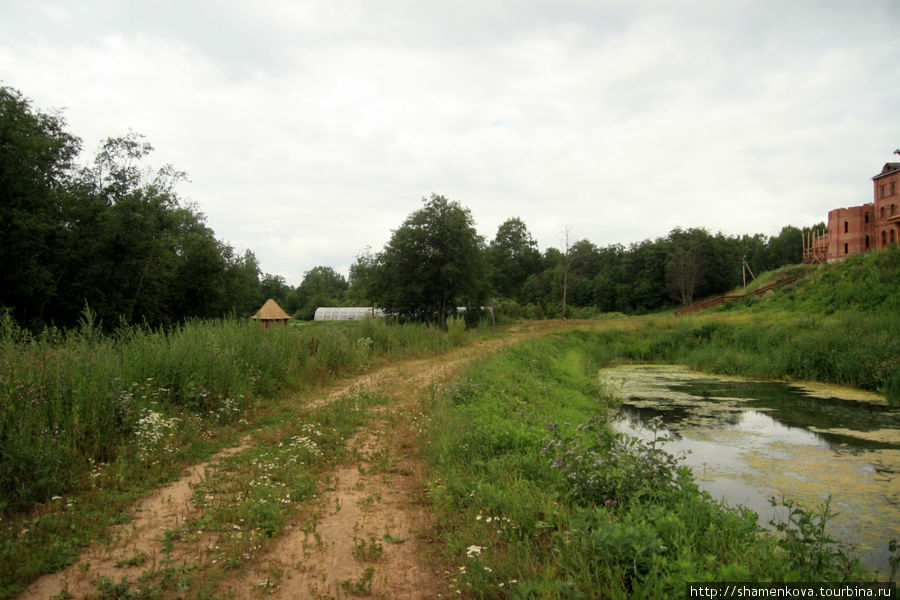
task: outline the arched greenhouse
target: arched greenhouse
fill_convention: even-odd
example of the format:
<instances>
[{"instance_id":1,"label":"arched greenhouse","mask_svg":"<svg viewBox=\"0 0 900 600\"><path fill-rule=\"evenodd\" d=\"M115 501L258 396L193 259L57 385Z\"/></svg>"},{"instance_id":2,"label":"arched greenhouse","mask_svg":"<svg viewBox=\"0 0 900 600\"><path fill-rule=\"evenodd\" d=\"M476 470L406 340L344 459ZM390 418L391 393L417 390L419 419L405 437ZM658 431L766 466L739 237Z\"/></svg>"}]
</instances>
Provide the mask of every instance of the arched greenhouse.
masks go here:
<instances>
[{"instance_id":1,"label":"arched greenhouse","mask_svg":"<svg viewBox=\"0 0 900 600\"><path fill-rule=\"evenodd\" d=\"M380 309L372 307L320 307L316 309L314 316L314 321L354 320L361 320L370 317L382 317L386 314Z\"/></svg>"}]
</instances>

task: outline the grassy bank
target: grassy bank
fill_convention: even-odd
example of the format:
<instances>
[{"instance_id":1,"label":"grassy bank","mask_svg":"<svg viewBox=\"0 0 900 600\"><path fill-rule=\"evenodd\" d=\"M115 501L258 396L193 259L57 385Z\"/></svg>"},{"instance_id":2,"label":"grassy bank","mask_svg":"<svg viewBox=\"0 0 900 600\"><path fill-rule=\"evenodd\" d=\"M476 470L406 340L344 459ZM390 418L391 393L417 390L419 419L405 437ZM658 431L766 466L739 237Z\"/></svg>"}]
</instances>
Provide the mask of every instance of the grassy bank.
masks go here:
<instances>
[{"instance_id":1,"label":"grassy bank","mask_svg":"<svg viewBox=\"0 0 900 600\"><path fill-rule=\"evenodd\" d=\"M756 315L721 313L678 319L659 317L645 319L642 329L611 329L598 334L597 360L606 363L626 361L642 362L651 361L680 363L717 374L741 375L758 378L778 378L827 382L851 386L881 393L894 405L900 405L900 316L888 313L864 313L844 311L825 316L783 312Z\"/></svg>"},{"instance_id":2,"label":"grassy bank","mask_svg":"<svg viewBox=\"0 0 900 600\"><path fill-rule=\"evenodd\" d=\"M817 528L824 516L800 510L793 515L799 526L780 539L758 529L755 513L723 507L698 490L689 471L680 465L679 457L662 453L655 440L635 441L613 433L606 421L613 400L602 396L595 385L596 368L611 359L625 357L638 347L666 337L653 331L597 333L573 332L512 348L493 360L475 366L466 376L434 396L430 430L424 438L423 455L431 466L429 496L438 514L436 532L446 547L446 560L455 566L455 588L467 598L651 598L680 596L687 581L842 581L863 577L857 564L839 548L827 543ZM674 331L694 331L694 325L678 324Z\"/></svg>"}]
</instances>

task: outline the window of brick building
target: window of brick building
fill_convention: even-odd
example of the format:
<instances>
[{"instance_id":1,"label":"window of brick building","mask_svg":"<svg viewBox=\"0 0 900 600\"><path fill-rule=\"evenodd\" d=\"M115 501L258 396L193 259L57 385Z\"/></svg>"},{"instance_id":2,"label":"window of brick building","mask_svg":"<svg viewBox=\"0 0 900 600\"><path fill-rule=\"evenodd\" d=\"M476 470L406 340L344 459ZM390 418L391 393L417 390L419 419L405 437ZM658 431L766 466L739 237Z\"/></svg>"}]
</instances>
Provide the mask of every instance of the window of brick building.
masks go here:
<instances>
[{"instance_id":1,"label":"window of brick building","mask_svg":"<svg viewBox=\"0 0 900 600\"><path fill-rule=\"evenodd\" d=\"M845 255L848 254L848 245L846 242L844 245L844 251Z\"/></svg>"},{"instance_id":2,"label":"window of brick building","mask_svg":"<svg viewBox=\"0 0 900 600\"><path fill-rule=\"evenodd\" d=\"M891 211L890 213L892 217L895 213L895 204L891 204Z\"/></svg>"},{"instance_id":3,"label":"window of brick building","mask_svg":"<svg viewBox=\"0 0 900 600\"><path fill-rule=\"evenodd\" d=\"M885 214L884 215L884 210L885 210L883 206L880 209L880 217L883 218L884 218Z\"/></svg>"},{"instance_id":4,"label":"window of brick building","mask_svg":"<svg viewBox=\"0 0 900 600\"><path fill-rule=\"evenodd\" d=\"M865 223L868 224L869 222L869 214L866 212L864 216L865 216Z\"/></svg>"},{"instance_id":5,"label":"window of brick building","mask_svg":"<svg viewBox=\"0 0 900 600\"><path fill-rule=\"evenodd\" d=\"M868 249L870 248L870 237L867 235L865 238L865 248Z\"/></svg>"},{"instance_id":6,"label":"window of brick building","mask_svg":"<svg viewBox=\"0 0 900 600\"><path fill-rule=\"evenodd\" d=\"M847 233L848 231L848 221L845 221L844 226L844 232Z\"/></svg>"},{"instance_id":7,"label":"window of brick building","mask_svg":"<svg viewBox=\"0 0 900 600\"><path fill-rule=\"evenodd\" d=\"M883 199L886 195L886 185L882 185L881 188L881 196Z\"/></svg>"},{"instance_id":8,"label":"window of brick building","mask_svg":"<svg viewBox=\"0 0 900 600\"><path fill-rule=\"evenodd\" d=\"M886 233L885 231L882 231L882 247L886 247L887 246L887 242Z\"/></svg>"},{"instance_id":9,"label":"window of brick building","mask_svg":"<svg viewBox=\"0 0 900 600\"><path fill-rule=\"evenodd\" d=\"M895 236L896 232L893 228L890 232L890 240L891 244L894 244L896 242L896 238Z\"/></svg>"},{"instance_id":10,"label":"window of brick building","mask_svg":"<svg viewBox=\"0 0 900 600\"><path fill-rule=\"evenodd\" d=\"M891 193L892 195L896 194L896 182L892 182L891 185Z\"/></svg>"}]
</instances>

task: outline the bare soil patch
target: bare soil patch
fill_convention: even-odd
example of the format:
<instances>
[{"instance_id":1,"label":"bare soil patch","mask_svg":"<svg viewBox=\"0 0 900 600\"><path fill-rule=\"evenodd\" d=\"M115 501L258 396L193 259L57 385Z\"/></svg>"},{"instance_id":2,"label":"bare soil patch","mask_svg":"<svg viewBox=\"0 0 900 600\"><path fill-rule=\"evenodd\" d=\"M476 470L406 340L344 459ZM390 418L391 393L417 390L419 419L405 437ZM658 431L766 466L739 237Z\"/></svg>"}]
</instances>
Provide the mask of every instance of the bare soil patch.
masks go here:
<instances>
[{"instance_id":1,"label":"bare soil patch","mask_svg":"<svg viewBox=\"0 0 900 600\"><path fill-rule=\"evenodd\" d=\"M41 577L17 597L23 600L42 600L55 597L63 590L75 598L86 597L96 592L96 581L105 576L112 581L120 581L123 577L133 581L158 559L162 531L178 527L181 521L195 513L196 509L191 503L192 487L201 480L206 469L214 466L219 460L245 450L248 446L246 439L241 445L223 450L211 460L188 467L180 478L169 486L157 489L154 493L140 501L133 509L135 517L131 522L113 527L112 536L113 544L96 543L83 554L78 562L61 571Z\"/></svg>"}]
</instances>

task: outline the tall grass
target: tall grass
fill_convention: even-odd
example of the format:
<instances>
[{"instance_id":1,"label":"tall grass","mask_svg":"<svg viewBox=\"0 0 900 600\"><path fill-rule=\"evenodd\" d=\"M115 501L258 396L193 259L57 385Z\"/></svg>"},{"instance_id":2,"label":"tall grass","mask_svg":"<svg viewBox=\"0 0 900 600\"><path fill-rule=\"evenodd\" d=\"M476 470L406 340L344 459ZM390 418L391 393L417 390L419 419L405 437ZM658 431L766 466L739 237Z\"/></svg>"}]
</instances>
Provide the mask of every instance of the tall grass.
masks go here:
<instances>
[{"instance_id":1,"label":"tall grass","mask_svg":"<svg viewBox=\"0 0 900 600\"><path fill-rule=\"evenodd\" d=\"M0 316L0 513L19 510L80 487L96 464L109 462L121 454L138 453L142 442L153 443L155 427L191 427L193 417L218 426L238 420L257 400L271 397L283 389L296 389L342 372L355 373L387 357L429 352L464 342L466 336L461 331L450 335L419 325L390 326L381 321L324 324L302 328L262 328L246 320L190 321L169 331L134 327L103 335L88 312L79 328L71 331L47 330L35 336L17 327L7 314Z\"/></svg>"},{"instance_id":2,"label":"tall grass","mask_svg":"<svg viewBox=\"0 0 900 600\"><path fill-rule=\"evenodd\" d=\"M827 316L785 312L762 314L748 320L735 312L677 319L658 317L642 320L642 327L610 329L601 332L580 334L593 339L592 355L598 363L623 362L666 362L686 364L713 373L765 378L779 378L827 382L856 387L883 394L891 404L900 405L900 314L881 312L874 313L842 311Z\"/></svg>"}]
</instances>

